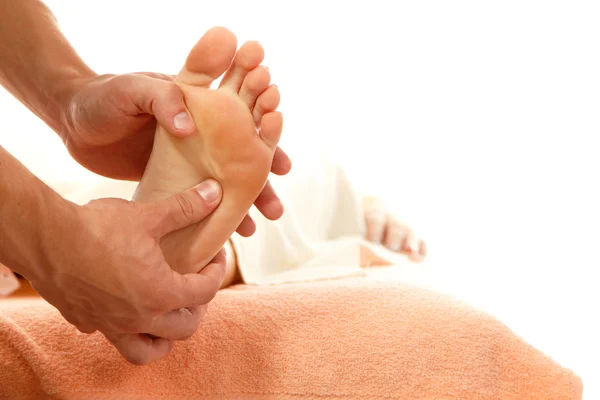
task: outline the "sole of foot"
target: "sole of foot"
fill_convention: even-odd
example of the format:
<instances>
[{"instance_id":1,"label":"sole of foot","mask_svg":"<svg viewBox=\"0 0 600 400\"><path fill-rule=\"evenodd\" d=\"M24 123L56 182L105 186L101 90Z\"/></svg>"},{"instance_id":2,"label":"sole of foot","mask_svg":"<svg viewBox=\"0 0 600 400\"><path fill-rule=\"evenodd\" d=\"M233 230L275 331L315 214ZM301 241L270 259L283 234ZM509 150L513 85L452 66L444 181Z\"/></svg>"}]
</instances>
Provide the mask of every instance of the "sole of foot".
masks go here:
<instances>
[{"instance_id":1,"label":"sole of foot","mask_svg":"<svg viewBox=\"0 0 600 400\"><path fill-rule=\"evenodd\" d=\"M174 137L159 125L156 130L154 146L145 174L137 188L133 200L143 202L161 200L194 186L208 178L215 178L223 187L223 198L218 208L202 222L164 236L161 246L170 265L180 273L197 272L212 260L239 225L265 185L282 129L282 114L276 111L280 98L278 88L270 83L270 71L262 65L264 50L258 42L246 42L236 53L237 41L235 35L225 28L216 27L210 30L199 40L190 53L183 68L174 81L182 90L185 102L195 123L196 133L186 138ZM211 84L224 74L218 89L211 89Z\"/></svg>"}]
</instances>

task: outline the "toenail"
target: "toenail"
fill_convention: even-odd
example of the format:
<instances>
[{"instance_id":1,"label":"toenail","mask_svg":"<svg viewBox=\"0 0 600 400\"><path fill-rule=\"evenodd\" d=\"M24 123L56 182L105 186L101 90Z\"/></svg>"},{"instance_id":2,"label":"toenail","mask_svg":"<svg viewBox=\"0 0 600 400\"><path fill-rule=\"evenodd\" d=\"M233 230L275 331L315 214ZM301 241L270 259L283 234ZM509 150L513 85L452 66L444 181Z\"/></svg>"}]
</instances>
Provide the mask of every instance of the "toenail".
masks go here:
<instances>
[{"instance_id":1,"label":"toenail","mask_svg":"<svg viewBox=\"0 0 600 400\"><path fill-rule=\"evenodd\" d=\"M417 243L414 242L409 245L410 251L412 253L418 253L418 249L419 247Z\"/></svg>"},{"instance_id":2,"label":"toenail","mask_svg":"<svg viewBox=\"0 0 600 400\"><path fill-rule=\"evenodd\" d=\"M183 131L190 131L194 128L194 124L193 121L189 115L184 111L176 115L173 119L173 124L175 128L175 129Z\"/></svg>"},{"instance_id":3,"label":"toenail","mask_svg":"<svg viewBox=\"0 0 600 400\"><path fill-rule=\"evenodd\" d=\"M389 249L394 252L399 252L400 250L400 245L397 243L395 243L391 245L390 244Z\"/></svg>"},{"instance_id":4,"label":"toenail","mask_svg":"<svg viewBox=\"0 0 600 400\"><path fill-rule=\"evenodd\" d=\"M371 236L369 237L369 241L370 241L377 244L381 244L381 239L379 237L375 236Z\"/></svg>"}]
</instances>

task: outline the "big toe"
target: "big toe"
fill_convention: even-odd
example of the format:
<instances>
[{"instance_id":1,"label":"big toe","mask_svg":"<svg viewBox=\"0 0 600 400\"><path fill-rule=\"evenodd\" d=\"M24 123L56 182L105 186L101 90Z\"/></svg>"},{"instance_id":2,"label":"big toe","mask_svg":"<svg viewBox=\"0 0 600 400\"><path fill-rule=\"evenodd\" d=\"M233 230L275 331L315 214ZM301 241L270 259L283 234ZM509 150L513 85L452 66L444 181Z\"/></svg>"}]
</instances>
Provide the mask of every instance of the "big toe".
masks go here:
<instances>
[{"instance_id":1,"label":"big toe","mask_svg":"<svg viewBox=\"0 0 600 400\"><path fill-rule=\"evenodd\" d=\"M248 72L256 68L264 59L264 49L257 41L248 41L239 49L230 67L227 71L221 82L220 87L238 93Z\"/></svg>"},{"instance_id":2,"label":"big toe","mask_svg":"<svg viewBox=\"0 0 600 400\"><path fill-rule=\"evenodd\" d=\"M188 85L209 87L211 83L223 74L231 64L236 52L237 44L237 38L232 32L223 27L214 27L205 33L193 48L188 56L184 67L174 81Z\"/></svg>"}]
</instances>

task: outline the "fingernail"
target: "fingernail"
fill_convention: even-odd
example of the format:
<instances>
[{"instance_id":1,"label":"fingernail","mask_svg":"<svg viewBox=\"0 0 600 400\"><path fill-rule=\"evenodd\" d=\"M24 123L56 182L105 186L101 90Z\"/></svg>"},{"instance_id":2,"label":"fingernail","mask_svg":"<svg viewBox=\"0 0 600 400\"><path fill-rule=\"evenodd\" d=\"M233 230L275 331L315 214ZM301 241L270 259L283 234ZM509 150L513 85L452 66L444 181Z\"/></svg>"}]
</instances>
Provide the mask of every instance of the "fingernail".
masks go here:
<instances>
[{"instance_id":1,"label":"fingernail","mask_svg":"<svg viewBox=\"0 0 600 400\"><path fill-rule=\"evenodd\" d=\"M207 202L211 203L215 201L219 198L220 194L220 185L216 181L212 180L208 180L201 183L196 190L203 199Z\"/></svg>"},{"instance_id":2,"label":"fingernail","mask_svg":"<svg viewBox=\"0 0 600 400\"><path fill-rule=\"evenodd\" d=\"M183 314L190 315L192 314L191 311L186 308L180 308L179 310L180 314L185 315Z\"/></svg>"},{"instance_id":3,"label":"fingernail","mask_svg":"<svg viewBox=\"0 0 600 400\"><path fill-rule=\"evenodd\" d=\"M401 247L399 243L395 243L391 245L390 244L389 249L394 252L399 252Z\"/></svg>"},{"instance_id":4,"label":"fingernail","mask_svg":"<svg viewBox=\"0 0 600 400\"><path fill-rule=\"evenodd\" d=\"M194 129L194 125L193 121L189 115L185 111L175 115L175 116L173 120L174 127L178 130L185 131L190 131Z\"/></svg>"}]
</instances>

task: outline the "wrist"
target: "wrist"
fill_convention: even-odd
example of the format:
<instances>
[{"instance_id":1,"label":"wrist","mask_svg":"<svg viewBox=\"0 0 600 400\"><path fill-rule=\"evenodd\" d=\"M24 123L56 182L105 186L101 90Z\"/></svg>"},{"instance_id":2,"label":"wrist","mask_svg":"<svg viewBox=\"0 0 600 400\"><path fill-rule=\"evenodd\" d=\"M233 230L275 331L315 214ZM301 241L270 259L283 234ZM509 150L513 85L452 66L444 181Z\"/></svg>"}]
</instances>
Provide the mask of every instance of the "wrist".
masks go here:
<instances>
[{"instance_id":1,"label":"wrist","mask_svg":"<svg viewBox=\"0 0 600 400\"><path fill-rule=\"evenodd\" d=\"M67 201L63 199L49 188L41 186L31 197L28 208L28 216L20 219L20 227L9 233L13 238L11 248L7 249L8 257L12 269L30 281L47 280L54 272L49 257L57 242L69 242L65 234L69 231L64 228L67 224L70 205Z\"/></svg>"},{"instance_id":2,"label":"wrist","mask_svg":"<svg viewBox=\"0 0 600 400\"><path fill-rule=\"evenodd\" d=\"M73 100L77 93L89 82L98 76L96 73L84 65L74 67L62 68L62 70L54 72L55 76L54 83L49 90L52 106L48 107L49 112L43 120L64 140L68 138L68 135L71 130L68 125L69 115L73 112L72 108L78 105Z\"/></svg>"},{"instance_id":3,"label":"wrist","mask_svg":"<svg viewBox=\"0 0 600 400\"><path fill-rule=\"evenodd\" d=\"M55 270L62 266L52 261L58 251L63 251L73 245L73 234L77 234L77 224L80 206L66 200L44 184L44 188L39 195L38 222L34 235L33 233L35 249L34 257L28 266L29 270L25 271L23 275L31 281L42 279L47 280L58 271Z\"/></svg>"}]
</instances>

